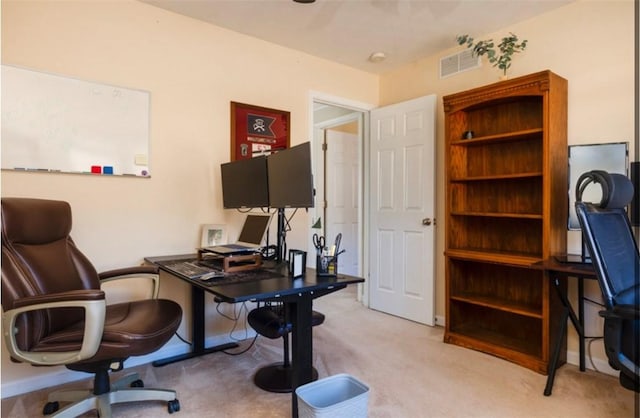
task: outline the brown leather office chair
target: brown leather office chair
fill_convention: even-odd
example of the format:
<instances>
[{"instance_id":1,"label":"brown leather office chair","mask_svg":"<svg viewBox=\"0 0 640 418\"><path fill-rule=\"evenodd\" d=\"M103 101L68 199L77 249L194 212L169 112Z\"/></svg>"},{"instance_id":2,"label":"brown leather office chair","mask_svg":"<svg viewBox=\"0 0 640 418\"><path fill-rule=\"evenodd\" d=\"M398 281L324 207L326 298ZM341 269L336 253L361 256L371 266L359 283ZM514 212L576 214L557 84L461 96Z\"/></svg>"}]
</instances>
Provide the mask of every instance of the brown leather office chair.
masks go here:
<instances>
[{"instance_id":1,"label":"brown leather office chair","mask_svg":"<svg viewBox=\"0 0 640 418\"><path fill-rule=\"evenodd\" d=\"M158 271L151 267L135 267L98 274L92 264L78 249L70 236L72 218L69 204L61 201L21 198L1 198L2 226L2 252L1 277L4 339L12 360L40 366L65 365L68 369L95 374L93 390L58 392L50 394L43 411L46 416L57 411L56 416L74 417L96 408L101 418L111 417L111 403L149 400L166 401L169 414L181 409L175 391L143 388L143 383L135 373L113 384L109 380L109 371L121 370L127 357L148 354L162 347L172 336L180 324L182 313L180 306L171 300L157 299ZM154 285L153 298L107 305L104 292L100 288L102 281L146 276ZM59 411L59 402L73 402Z\"/></svg>"}]
</instances>

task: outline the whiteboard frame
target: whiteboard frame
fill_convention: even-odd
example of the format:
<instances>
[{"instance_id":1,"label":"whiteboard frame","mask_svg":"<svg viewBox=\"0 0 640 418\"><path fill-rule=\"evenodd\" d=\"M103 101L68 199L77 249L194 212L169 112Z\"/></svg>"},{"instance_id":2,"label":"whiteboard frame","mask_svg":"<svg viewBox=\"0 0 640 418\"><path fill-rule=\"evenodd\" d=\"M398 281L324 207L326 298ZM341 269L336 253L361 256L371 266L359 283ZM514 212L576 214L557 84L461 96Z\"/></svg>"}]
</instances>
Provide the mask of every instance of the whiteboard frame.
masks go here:
<instances>
[{"instance_id":1,"label":"whiteboard frame","mask_svg":"<svg viewBox=\"0 0 640 418\"><path fill-rule=\"evenodd\" d=\"M150 153L150 92L97 82L11 65L2 64L2 169L41 172L82 173L150 177L149 157Z\"/></svg>"}]
</instances>

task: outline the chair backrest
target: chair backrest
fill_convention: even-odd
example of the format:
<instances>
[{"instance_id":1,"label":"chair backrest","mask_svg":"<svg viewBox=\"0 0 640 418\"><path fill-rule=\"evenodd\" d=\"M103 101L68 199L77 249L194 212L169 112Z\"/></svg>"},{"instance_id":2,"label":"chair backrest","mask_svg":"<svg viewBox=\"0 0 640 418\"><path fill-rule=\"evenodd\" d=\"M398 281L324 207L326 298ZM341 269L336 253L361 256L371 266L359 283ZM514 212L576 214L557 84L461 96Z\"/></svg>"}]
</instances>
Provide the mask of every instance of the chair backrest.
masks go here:
<instances>
[{"instance_id":1,"label":"chair backrest","mask_svg":"<svg viewBox=\"0 0 640 418\"><path fill-rule=\"evenodd\" d=\"M71 208L67 202L40 199L18 198L1 198L2 245L1 274L2 306L5 311L12 309L16 300L25 297L87 289L100 289L100 284L96 270L86 257L78 250L69 234L72 226ZM64 327L82 320L84 316L82 310L69 308L45 311L22 316L20 328L28 330L19 336L19 346L25 350L51 333Z\"/></svg>"},{"instance_id":2,"label":"chair backrest","mask_svg":"<svg viewBox=\"0 0 640 418\"><path fill-rule=\"evenodd\" d=\"M600 171L593 171L584 174L578 179L576 190L576 211L581 227L584 240L599 280L605 304L609 308L621 304L638 304L640 258L637 245L625 207L629 204L633 196L633 185L625 175ZM597 203L581 202L582 192L589 183L600 184L603 192L602 200Z\"/></svg>"}]
</instances>

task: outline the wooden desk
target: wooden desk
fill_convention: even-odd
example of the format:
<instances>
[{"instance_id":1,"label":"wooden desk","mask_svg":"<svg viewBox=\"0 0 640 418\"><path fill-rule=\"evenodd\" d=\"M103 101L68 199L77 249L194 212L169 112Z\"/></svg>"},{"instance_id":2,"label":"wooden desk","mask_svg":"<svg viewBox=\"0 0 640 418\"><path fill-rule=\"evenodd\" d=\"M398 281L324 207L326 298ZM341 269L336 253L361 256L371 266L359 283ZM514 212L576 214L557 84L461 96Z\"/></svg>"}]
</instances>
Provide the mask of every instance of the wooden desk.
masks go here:
<instances>
[{"instance_id":1,"label":"wooden desk","mask_svg":"<svg viewBox=\"0 0 640 418\"><path fill-rule=\"evenodd\" d=\"M552 357L548 367L548 376L544 392L545 397L551 395L556 369L564 339L566 334L567 322L570 319L579 337L579 354L580 370L585 371L585 344L584 321L584 279L597 279L596 273L591 264L579 263L565 263L559 262L553 257L537 263L536 262L533 266L546 271L553 282L555 288L564 308ZM566 287L561 285L561 279L565 279L569 277L575 277L578 281L578 314L577 316L567 296Z\"/></svg>"},{"instance_id":2,"label":"wooden desk","mask_svg":"<svg viewBox=\"0 0 640 418\"><path fill-rule=\"evenodd\" d=\"M364 282L364 278L342 275L335 277L317 277L314 269L307 268L305 277L294 279L288 277L287 266L283 264L269 269L265 268L265 272L271 272L266 279L258 276L255 280L235 282L220 281L220 284L206 284L181 275L166 266L167 261L197 259L197 254L176 256L154 257L144 258L147 262L157 265L163 270L178 278L188 282L192 287L193 331L201 334L202 346L194 347L192 353L161 361L162 365L203 354L220 350L219 346L209 350L204 347L204 292L212 293L221 301L231 303L250 301L280 301L288 305L292 323L292 417L298 417L297 398L294 391L297 387L312 381L312 359L313 345L311 320L313 299L317 298L344 288L350 284Z\"/></svg>"}]
</instances>

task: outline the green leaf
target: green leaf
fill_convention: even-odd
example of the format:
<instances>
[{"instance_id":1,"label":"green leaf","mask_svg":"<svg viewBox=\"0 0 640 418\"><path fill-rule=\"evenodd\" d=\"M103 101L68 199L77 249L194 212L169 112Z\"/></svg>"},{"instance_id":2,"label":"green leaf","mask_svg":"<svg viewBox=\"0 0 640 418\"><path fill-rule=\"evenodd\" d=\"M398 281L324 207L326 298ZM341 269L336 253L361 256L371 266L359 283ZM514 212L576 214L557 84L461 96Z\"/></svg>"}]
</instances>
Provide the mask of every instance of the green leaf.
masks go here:
<instances>
[{"instance_id":1,"label":"green leaf","mask_svg":"<svg viewBox=\"0 0 640 418\"><path fill-rule=\"evenodd\" d=\"M519 45L517 35L510 32L509 36L503 37L497 47L501 55L496 52L493 39L481 40L474 43L474 39L468 35L458 35L456 39L459 45L466 44L467 48L472 49L473 55L478 57L486 55L488 60L493 66L501 69L505 72L511 65L512 58L513 54L523 51L527 45L527 40L523 40Z\"/></svg>"}]
</instances>

